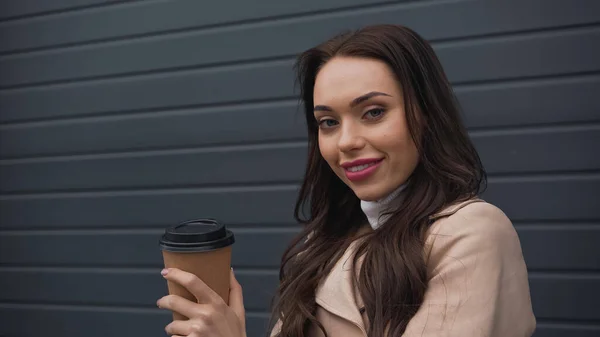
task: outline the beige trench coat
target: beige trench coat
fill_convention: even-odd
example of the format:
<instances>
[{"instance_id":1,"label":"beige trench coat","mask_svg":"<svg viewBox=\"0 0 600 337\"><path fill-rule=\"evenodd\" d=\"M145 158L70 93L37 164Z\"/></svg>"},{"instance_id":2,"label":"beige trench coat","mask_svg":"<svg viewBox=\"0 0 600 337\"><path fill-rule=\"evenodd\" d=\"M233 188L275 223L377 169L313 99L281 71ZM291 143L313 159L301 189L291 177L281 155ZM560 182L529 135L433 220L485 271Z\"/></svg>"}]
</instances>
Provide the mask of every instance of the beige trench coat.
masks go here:
<instances>
[{"instance_id":1,"label":"beige trench coat","mask_svg":"<svg viewBox=\"0 0 600 337\"><path fill-rule=\"evenodd\" d=\"M479 199L474 199L450 207L432 217L434 221L427 237L425 248L427 266L430 277L423 304L409 323L403 337L528 337L535 331L536 321L532 309L527 272L518 236L511 222L500 209ZM348 249L316 291L317 317L330 337L366 337L367 316L359 311L363 301L354 298L351 285L352 257L356 242ZM312 326L310 337L324 336L318 327ZM271 333L273 337L279 330L282 321L278 321Z\"/></svg>"}]
</instances>

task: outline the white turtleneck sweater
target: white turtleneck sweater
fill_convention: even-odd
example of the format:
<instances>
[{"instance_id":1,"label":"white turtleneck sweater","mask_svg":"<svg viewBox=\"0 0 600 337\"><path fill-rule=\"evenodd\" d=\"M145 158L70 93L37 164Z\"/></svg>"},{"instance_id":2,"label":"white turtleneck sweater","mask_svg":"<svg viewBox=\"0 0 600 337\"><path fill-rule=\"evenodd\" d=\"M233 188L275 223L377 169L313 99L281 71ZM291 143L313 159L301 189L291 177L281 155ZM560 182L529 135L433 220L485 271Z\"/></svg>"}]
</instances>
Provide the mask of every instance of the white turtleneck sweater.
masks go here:
<instances>
[{"instance_id":1,"label":"white turtleneck sweater","mask_svg":"<svg viewBox=\"0 0 600 337\"><path fill-rule=\"evenodd\" d=\"M375 230L383 223L389 218L389 214L382 214L391 210L387 208L389 207L393 200L403 191L407 184L403 184L387 196L381 199L374 201L367 201L361 200L361 207L368 220L371 227Z\"/></svg>"}]
</instances>

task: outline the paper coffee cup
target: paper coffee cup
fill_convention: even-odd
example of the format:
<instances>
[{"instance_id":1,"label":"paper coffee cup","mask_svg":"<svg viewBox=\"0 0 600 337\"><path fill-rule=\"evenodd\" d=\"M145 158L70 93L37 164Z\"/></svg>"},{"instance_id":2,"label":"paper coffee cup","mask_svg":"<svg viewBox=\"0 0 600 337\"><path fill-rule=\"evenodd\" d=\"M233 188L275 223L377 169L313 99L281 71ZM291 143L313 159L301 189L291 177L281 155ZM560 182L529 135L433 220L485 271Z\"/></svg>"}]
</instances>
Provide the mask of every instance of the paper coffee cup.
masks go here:
<instances>
[{"instance_id":1,"label":"paper coffee cup","mask_svg":"<svg viewBox=\"0 0 600 337\"><path fill-rule=\"evenodd\" d=\"M224 225L213 219L199 219L184 222L178 225L167 228L159 242L162 252L165 268L176 268L194 274L218 294L227 303L229 302L231 255L231 246L235 241L233 233L226 229ZM175 294L194 302L198 302L196 298L183 286L175 282L167 281L169 294ZM173 320L187 320L188 318L174 311Z\"/></svg>"}]
</instances>

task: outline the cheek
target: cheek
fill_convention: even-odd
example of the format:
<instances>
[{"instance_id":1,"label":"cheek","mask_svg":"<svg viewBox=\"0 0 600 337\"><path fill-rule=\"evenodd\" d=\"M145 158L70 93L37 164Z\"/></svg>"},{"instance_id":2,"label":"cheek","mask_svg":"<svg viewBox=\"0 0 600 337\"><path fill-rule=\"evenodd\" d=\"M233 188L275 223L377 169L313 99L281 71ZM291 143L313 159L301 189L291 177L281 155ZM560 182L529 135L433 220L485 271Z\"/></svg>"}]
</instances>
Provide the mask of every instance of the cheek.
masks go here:
<instances>
[{"instance_id":1,"label":"cheek","mask_svg":"<svg viewBox=\"0 0 600 337\"><path fill-rule=\"evenodd\" d=\"M418 152L414 143L411 138L409 134L399 137L390 133L388 133L383 137L385 144L384 146L390 156L394 158L391 160L398 165L405 166L413 166L418 159Z\"/></svg>"},{"instance_id":2,"label":"cheek","mask_svg":"<svg viewBox=\"0 0 600 337\"><path fill-rule=\"evenodd\" d=\"M418 152L414 143L411 138L406 138L396 146L399 150L396 155L400 163L399 163L404 169L411 170L415 167L419 159Z\"/></svg>"},{"instance_id":3,"label":"cheek","mask_svg":"<svg viewBox=\"0 0 600 337\"><path fill-rule=\"evenodd\" d=\"M335 144L332 143L332 141L326 138L319 136L319 150L321 154L321 155L330 166L334 166L337 161L337 153L336 149Z\"/></svg>"}]
</instances>

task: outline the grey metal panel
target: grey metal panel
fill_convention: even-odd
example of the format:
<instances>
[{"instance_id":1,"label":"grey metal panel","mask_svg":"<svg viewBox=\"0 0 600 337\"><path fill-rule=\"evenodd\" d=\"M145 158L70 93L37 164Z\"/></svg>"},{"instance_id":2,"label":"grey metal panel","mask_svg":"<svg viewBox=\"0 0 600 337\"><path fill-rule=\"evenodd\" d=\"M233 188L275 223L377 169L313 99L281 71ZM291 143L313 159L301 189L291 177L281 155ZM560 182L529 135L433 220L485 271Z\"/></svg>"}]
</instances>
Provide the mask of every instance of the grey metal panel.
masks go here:
<instances>
[{"instance_id":1,"label":"grey metal panel","mask_svg":"<svg viewBox=\"0 0 600 337\"><path fill-rule=\"evenodd\" d=\"M115 189L181 187L227 184L246 184L300 182L306 163L307 146L305 142L292 143L176 150L90 156L86 155L46 160L14 160L0 161L0 192L7 193L22 192L63 191L77 189ZM585 156L581 154L592 144L600 144L600 126L540 129L509 131L491 131L479 132L473 135L476 147L481 154L483 162L489 174L506 173L548 172L600 169L600 156ZM165 174L165 172L177 172L177 174Z\"/></svg>"},{"instance_id":2,"label":"grey metal panel","mask_svg":"<svg viewBox=\"0 0 600 337\"><path fill-rule=\"evenodd\" d=\"M600 144L600 125L585 125L587 126L557 128L553 127L522 130L472 132L472 137L486 169L490 174L508 173L517 174L531 172L547 172L596 170L600 169L600 156L587 156L582 154L588 151L593 151L594 144Z\"/></svg>"},{"instance_id":3,"label":"grey metal panel","mask_svg":"<svg viewBox=\"0 0 600 337\"><path fill-rule=\"evenodd\" d=\"M91 266L98 267L112 267L161 268L163 262L158 243L162 231L163 230L111 231L96 231L79 233L59 232L42 233L38 234L30 233L15 235L0 233L0 266L60 266L86 268ZM287 228L265 228L261 230L246 230L232 227L236 237L236 242L232 249L232 263L234 268L276 268L280 265L282 255L288 244L299 231L299 226L291 226Z\"/></svg>"},{"instance_id":4,"label":"grey metal panel","mask_svg":"<svg viewBox=\"0 0 600 337\"><path fill-rule=\"evenodd\" d=\"M582 123L600 120L600 105L595 97L600 90L600 77L593 75L591 76L563 77L511 82L513 83L483 84L456 88L460 103L465 112L465 124L470 127L481 127L490 128L495 127L537 125L568 123Z\"/></svg>"},{"instance_id":5,"label":"grey metal panel","mask_svg":"<svg viewBox=\"0 0 600 337\"><path fill-rule=\"evenodd\" d=\"M136 227L141 228L164 227L186 219L201 217L213 217L226 223L243 224L275 225L295 223L292 213L297 195L298 185L276 185L269 186L187 189L161 190L146 190L123 192L68 193L62 196L58 194L35 197L18 197L11 199L0 197L0 229L12 228L23 229L30 227L47 228L59 227L102 228Z\"/></svg>"},{"instance_id":6,"label":"grey metal panel","mask_svg":"<svg viewBox=\"0 0 600 337\"><path fill-rule=\"evenodd\" d=\"M550 33L546 32L513 37L492 38L481 41L477 40L446 43L437 47L436 52L442 62L444 69L451 80L457 82L475 82L475 81L530 77L596 71L600 69L600 48L594 47L600 43L600 26L582 28Z\"/></svg>"},{"instance_id":7,"label":"grey metal panel","mask_svg":"<svg viewBox=\"0 0 600 337\"><path fill-rule=\"evenodd\" d=\"M179 0L177 1L143 1L133 5L108 7L101 10L92 10L45 18L40 20L0 24L0 38L3 42L0 53L13 52L31 48L36 48L101 40L121 39L125 36L134 36L154 34L162 34L166 31L188 31L192 29L205 28L235 23L269 19L275 17L305 14L314 15L315 11L324 11L364 5L374 5L389 2L385 0L306 0L301 2L293 1L264 0L252 3L238 0L221 0L210 5L196 0ZM108 1L88 0L88 3L102 3ZM10 2L14 13L17 2ZM53 3L56 1L45 1L41 3ZM135 20L136 24L132 25L131 20ZM125 3L132 1L114 1ZM581 11L582 16L587 12Z\"/></svg>"},{"instance_id":8,"label":"grey metal panel","mask_svg":"<svg viewBox=\"0 0 600 337\"><path fill-rule=\"evenodd\" d=\"M0 125L0 158L40 156L51 155L152 149L203 146L219 144L283 141L306 139L302 105L295 99L264 103L232 105L208 108L197 108L140 113L70 120L8 125ZM461 87L457 87L457 94L464 111L466 125L471 128L540 124L546 124L600 121L600 101L596 98L600 89L600 77L595 75L572 78Z\"/></svg>"},{"instance_id":9,"label":"grey metal panel","mask_svg":"<svg viewBox=\"0 0 600 337\"><path fill-rule=\"evenodd\" d=\"M294 96L292 61L285 60L251 65L242 65L191 71L185 71L116 80L111 80L57 85L36 89L8 91L0 91L0 122L12 121L35 118L43 118L63 116L77 116L111 112L123 112L129 110L161 110L166 107L217 104L254 101L263 101L276 98L289 98Z\"/></svg>"},{"instance_id":10,"label":"grey metal panel","mask_svg":"<svg viewBox=\"0 0 600 337\"><path fill-rule=\"evenodd\" d=\"M264 103L233 105L203 109L199 108L115 116L91 118L78 121L69 121L34 124L0 126L0 157L21 157L26 156L139 150L143 149L182 148L220 144L231 144L298 140L306 138L302 107L296 99ZM600 80L597 86L600 90Z\"/></svg>"},{"instance_id":11,"label":"grey metal panel","mask_svg":"<svg viewBox=\"0 0 600 337\"><path fill-rule=\"evenodd\" d=\"M228 184L242 184L300 182L306 163L307 146L305 142L300 143L245 146L237 146L230 148L167 151L163 154L119 155L87 160L85 158L55 162L37 163L25 163L21 165L4 165L0 163L0 192L5 192L45 190L96 189L116 189L163 187L183 187ZM177 174L165 174L165 172L177 172Z\"/></svg>"},{"instance_id":12,"label":"grey metal panel","mask_svg":"<svg viewBox=\"0 0 600 337\"><path fill-rule=\"evenodd\" d=\"M146 48L139 46L131 50L126 49L134 47L126 43L120 47L123 51L114 56L100 51L87 51L90 55L56 55L47 61L29 57L31 59L0 59L0 71L3 75L0 79L0 87L4 87L50 81L63 80L126 72L140 72L165 68L175 69L185 67L238 61L239 55L245 55L251 59L291 57L304 49L298 46L302 42L288 38L295 30L287 31L287 26L271 27L263 33L251 35L245 30L238 31L235 38L218 35L212 36L210 41L178 41L173 39L163 40L170 45L151 44ZM594 47L600 43L600 27L586 27L556 34L538 33L529 35L442 43L434 47L450 79L454 82L467 82L494 79L537 76L575 72L596 71L600 69L600 50ZM305 29L316 29L322 37L307 40L305 48L324 38L326 33L313 26L304 24ZM206 49L200 47L206 45L223 47ZM308 39L310 34L300 35ZM265 47L259 43L268 43ZM253 36L259 40L252 41ZM571 62L576 58L578 62Z\"/></svg>"},{"instance_id":13,"label":"grey metal panel","mask_svg":"<svg viewBox=\"0 0 600 337\"><path fill-rule=\"evenodd\" d=\"M165 337L164 327L172 320L169 312L157 309L119 308L107 307L40 305L10 304L0 304L0 315L3 319L1 325L3 334L7 337L24 337L46 335L50 334L58 336L75 336L100 337L126 335L130 336ZM247 313L247 325L248 337L265 337L266 322L268 315L261 313Z\"/></svg>"},{"instance_id":14,"label":"grey metal panel","mask_svg":"<svg viewBox=\"0 0 600 337\"><path fill-rule=\"evenodd\" d=\"M0 108L3 112L0 122L12 121L31 118L69 116L130 110L156 109L171 106L182 106L194 104L205 104L228 103L243 100L259 100L294 96L293 88L292 59L280 60L214 68L138 76L131 78L99 80L87 82L60 84L35 88L0 91ZM600 41L600 28L593 27L571 31L560 35L540 34L507 38L494 38L482 41L452 42L437 51L452 82L465 82L514 79L519 76L545 76L566 74L570 72L588 72L600 70L600 48L594 48ZM259 78L262 84L256 85Z\"/></svg>"},{"instance_id":15,"label":"grey metal panel","mask_svg":"<svg viewBox=\"0 0 600 337\"><path fill-rule=\"evenodd\" d=\"M530 274L531 299L533 304L536 317L548 319L558 319L588 321L600 320L600 310L596 310L599 298L597 290L600 285L600 275L574 274Z\"/></svg>"},{"instance_id":16,"label":"grey metal panel","mask_svg":"<svg viewBox=\"0 0 600 337\"><path fill-rule=\"evenodd\" d=\"M497 33L502 27L510 23L511 30L548 28L558 25L568 25L599 22L600 4L591 4L586 8L564 2L551 4L537 1L538 5L529 3L516 17L511 10L514 6L511 2L479 3L471 1L452 2L426 2L419 6L399 4L392 6L330 15L272 21L268 23L178 34L167 37L153 37L137 40L56 50L46 53L28 54L0 58L0 87L96 76L215 64L294 55L341 31L373 23L399 23L406 24L422 34L426 38L435 40ZM470 47L471 42L462 43L458 50L446 52L446 47L440 50L441 58L450 60L446 67L458 62L459 68L454 72L449 68L450 77L459 76L466 69L487 70L491 67L486 59L492 58L498 70L507 67L517 76L526 76L530 71L537 72L537 67L556 66L553 62L554 57L566 57L558 66L564 67L574 63L565 61L578 57L578 63L589 63L600 58L592 46L600 42L595 32L581 36L575 31L572 33L550 34L516 37L514 42L509 38L503 38L508 43L486 50ZM494 17L501 24L495 25L479 19L485 15ZM530 66L523 64L526 58L532 58L538 62ZM470 53L483 59L473 63L469 57ZM540 16L540 7L549 14ZM527 53L528 44L532 44L532 52ZM3 39L13 40L11 35ZM460 18L460 25L455 21Z\"/></svg>"},{"instance_id":17,"label":"grey metal panel","mask_svg":"<svg viewBox=\"0 0 600 337\"><path fill-rule=\"evenodd\" d=\"M571 323L550 323L546 321L539 322L538 320L537 328L533 336L534 337L597 337L600 332L600 328L596 325L591 324Z\"/></svg>"},{"instance_id":18,"label":"grey metal panel","mask_svg":"<svg viewBox=\"0 0 600 337\"><path fill-rule=\"evenodd\" d=\"M77 305L119 306L142 307L155 308L157 299L168 294L166 282L160 274L160 267L153 270L118 270L99 269L90 271L85 269L69 269L57 271L47 271L36 269L25 271L0 269L0 284L4 290L0 294L0 303L4 302L47 303ZM242 269L236 269L236 277L244 289L244 304L247 311L268 311L270 302L278 283L278 270L268 271L246 271Z\"/></svg>"},{"instance_id":19,"label":"grey metal panel","mask_svg":"<svg viewBox=\"0 0 600 337\"><path fill-rule=\"evenodd\" d=\"M573 271L577 270L600 271L600 260L597 254L589 253L596 250L600 239L600 226L596 224L571 224L567 223L546 225L538 223L523 225L516 225L527 267L531 270L537 270L554 271L569 270Z\"/></svg>"},{"instance_id":20,"label":"grey metal panel","mask_svg":"<svg viewBox=\"0 0 600 337\"><path fill-rule=\"evenodd\" d=\"M294 223L292 212L297 194L297 185L274 185L272 186L188 189L123 191L119 192L96 192L0 197L0 225L2 229L49 228L116 228L124 226L146 228L166 226L182 219L210 216L228 223L269 225ZM594 220L600 218L600 210L597 206L597 194L600 187L600 177L596 175L580 175L582 176L512 177L492 179L484 197L504 210L514 221L531 220ZM515 194L520 197L521 202L515 203ZM563 196L569 196L569 203Z\"/></svg>"},{"instance_id":21,"label":"grey metal panel","mask_svg":"<svg viewBox=\"0 0 600 337\"><path fill-rule=\"evenodd\" d=\"M273 186L159 190L153 191L144 190L128 192L84 193L70 193L62 197L58 195L49 195L32 198L26 196L10 199L0 197L0 226L5 229L35 227L45 228L60 227L94 227L99 228L138 227L144 228L163 227L184 219L195 218L201 216L211 216L227 223L271 225L294 223L292 213L297 193L298 185L277 185Z\"/></svg>"},{"instance_id":22,"label":"grey metal panel","mask_svg":"<svg viewBox=\"0 0 600 337\"><path fill-rule=\"evenodd\" d=\"M61 266L82 268L91 267L114 267L159 268L163 265L157 243L161 230L116 231L113 233L109 231L60 232L8 234L0 234L0 266ZM600 261L595 254L590 254L595 248L600 238L600 230L598 225L567 224L559 225L517 225L524 256L529 270L559 271L564 270L600 270ZM236 243L233 249L232 263L235 268L278 268L287 245L300 230L298 226L287 228L279 228L252 230L232 229L236 235Z\"/></svg>"},{"instance_id":23,"label":"grey metal panel","mask_svg":"<svg viewBox=\"0 0 600 337\"><path fill-rule=\"evenodd\" d=\"M600 210L598 206L598 192L600 188L600 174L583 174L581 175L556 175L525 177L513 177L493 178L489 179L489 188L483 195L483 197L500 208L514 221L563 220L596 220L600 218Z\"/></svg>"},{"instance_id":24,"label":"grey metal panel","mask_svg":"<svg viewBox=\"0 0 600 337\"><path fill-rule=\"evenodd\" d=\"M136 273L99 271L92 273L75 272L71 273L19 272L1 272L0 285L9 291L3 293L0 301L9 303L16 300L28 303L44 303L116 306L154 307L157 299L166 295L166 285L158 270L152 272ZM594 289L600 286L600 277L564 277L560 275L551 275L545 276L531 275L530 279L531 293L534 310L537 319L550 319L555 318L589 320L600 320L600 311L594 309L597 303L597 297L589 295L594 293ZM277 273L254 275L240 270L240 282L244 288L244 302L248 311L265 311L269 309L270 301L278 281ZM27 289L22 285L28 285ZM553 294L551 298L548 294Z\"/></svg>"},{"instance_id":25,"label":"grey metal panel","mask_svg":"<svg viewBox=\"0 0 600 337\"><path fill-rule=\"evenodd\" d=\"M54 0L50 1L28 0L19 0L17 1L0 1L0 19L5 20L10 18L46 14L50 12L70 10L97 5L123 2L119 0Z\"/></svg>"}]
</instances>

